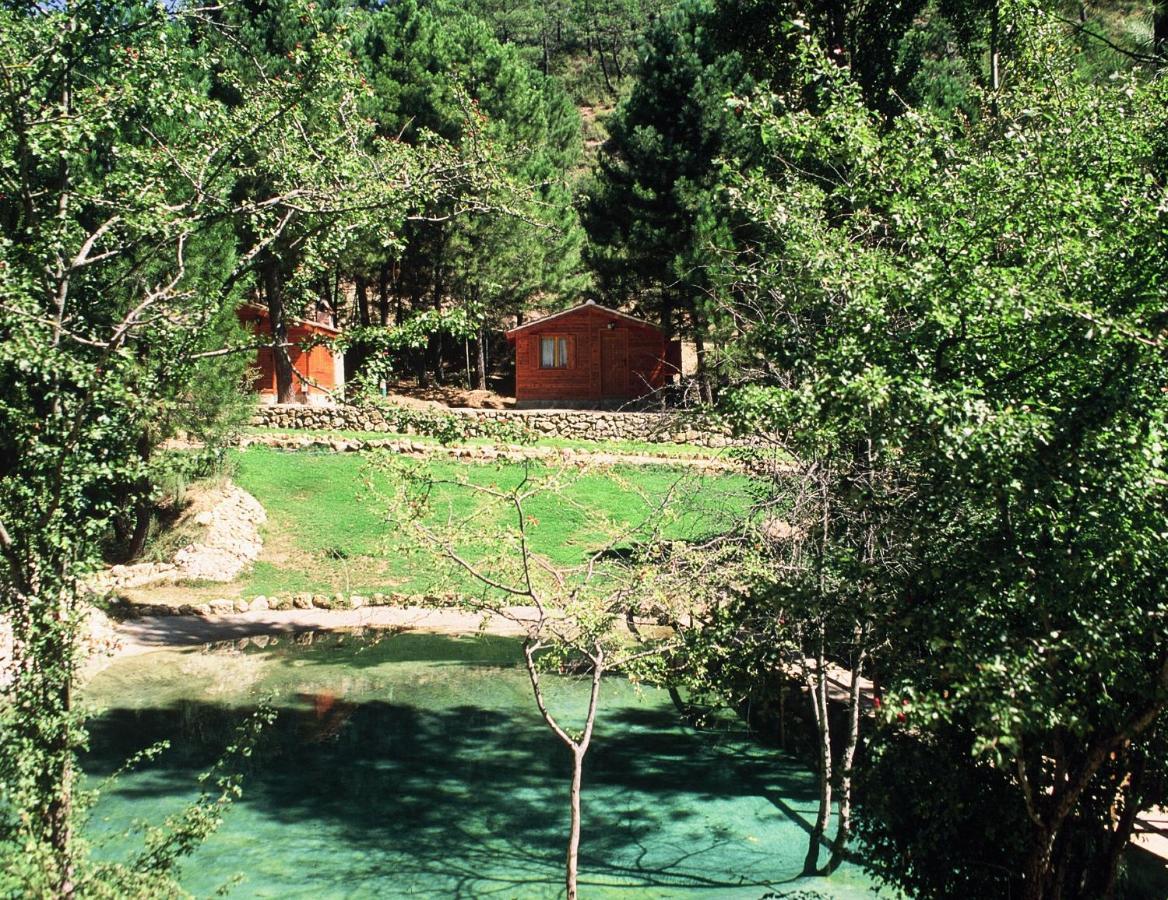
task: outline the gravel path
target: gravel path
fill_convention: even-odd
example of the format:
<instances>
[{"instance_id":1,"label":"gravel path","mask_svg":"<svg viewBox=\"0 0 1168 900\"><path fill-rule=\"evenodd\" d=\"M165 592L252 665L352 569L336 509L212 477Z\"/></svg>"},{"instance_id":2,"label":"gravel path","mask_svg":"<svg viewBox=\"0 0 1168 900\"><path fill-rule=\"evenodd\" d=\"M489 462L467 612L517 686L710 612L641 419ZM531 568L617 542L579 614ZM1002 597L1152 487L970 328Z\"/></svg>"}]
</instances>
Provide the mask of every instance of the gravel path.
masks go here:
<instances>
[{"instance_id":1,"label":"gravel path","mask_svg":"<svg viewBox=\"0 0 1168 900\"><path fill-rule=\"evenodd\" d=\"M310 631L367 628L405 629L452 635L482 633L503 636L519 636L524 633L523 622L535 620L535 609L528 607L511 607L502 615L492 616L455 609L432 609L420 607L370 607L350 610L326 610L320 609L250 612L215 617L165 616L147 617L118 623L115 630L118 646L113 653L114 657L135 655L162 649L197 645L249 637Z\"/></svg>"}]
</instances>

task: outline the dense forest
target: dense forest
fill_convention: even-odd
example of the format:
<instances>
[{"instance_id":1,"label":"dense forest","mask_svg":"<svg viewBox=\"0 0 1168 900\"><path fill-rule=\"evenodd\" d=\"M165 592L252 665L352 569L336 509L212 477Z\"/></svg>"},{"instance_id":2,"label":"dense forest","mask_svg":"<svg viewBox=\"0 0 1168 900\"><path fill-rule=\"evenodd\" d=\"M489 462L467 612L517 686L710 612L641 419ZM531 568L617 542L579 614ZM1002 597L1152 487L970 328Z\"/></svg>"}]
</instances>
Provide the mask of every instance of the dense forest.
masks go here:
<instances>
[{"instance_id":1,"label":"dense forest","mask_svg":"<svg viewBox=\"0 0 1168 900\"><path fill-rule=\"evenodd\" d=\"M106 559L140 553L160 479L219 454L249 413L248 368L261 344L272 351L281 401L295 393L288 326L301 319L335 322L348 375L343 402L375 403L388 380L506 387L511 365L504 330L590 299L649 320L696 348L691 397L733 434L754 436L757 506L716 540L651 548L654 594L634 602L680 637L652 674L700 706L765 712L788 694L775 672L794 659L802 668L805 744L819 790L804 872L829 877L861 842L868 871L912 897L1115 897L1132 888L1123 863L1138 814L1168 799L1168 3L1034 0L741 0L399 0L242 0L211 5L95 0L49 4L4 0L0 17L0 610L13 634L0 705L0 892L13 896L173 896L179 864L217 824L239 783L224 775L195 808L148 834L140 857L113 865L88 855L78 758L87 727L73 700L88 576ZM271 335L244 331L235 312L248 302L266 311ZM851 672L850 697L828 707L827 670ZM177 434L206 448L182 462L159 449ZM872 682L876 709L861 711L860 678Z\"/></svg>"}]
</instances>

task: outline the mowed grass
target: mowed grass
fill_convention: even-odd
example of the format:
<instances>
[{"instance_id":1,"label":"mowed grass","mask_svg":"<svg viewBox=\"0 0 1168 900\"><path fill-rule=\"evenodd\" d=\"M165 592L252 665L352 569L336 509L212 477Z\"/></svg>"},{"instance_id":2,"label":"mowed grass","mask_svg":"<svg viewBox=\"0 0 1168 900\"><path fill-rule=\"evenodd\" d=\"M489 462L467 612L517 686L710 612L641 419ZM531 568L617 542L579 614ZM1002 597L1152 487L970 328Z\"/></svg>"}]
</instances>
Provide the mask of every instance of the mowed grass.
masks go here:
<instances>
[{"instance_id":1,"label":"mowed grass","mask_svg":"<svg viewBox=\"0 0 1168 900\"><path fill-rule=\"evenodd\" d=\"M699 539L730 527L750 506L752 484L746 476L730 473L698 473L680 466L618 466L589 469L503 462L488 464L440 459L417 460L393 455L286 451L255 447L233 454L234 481L257 498L267 511L263 551L250 573L231 585L190 585L136 593L135 600L197 602L203 599L288 593L427 593L470 590L477 586L469 576L455 576L439 560L438 548L419 540L407 510L395 502L407 482L431 484L423 520L430 528L453 535L460 553L472 562L496 565L508 557L516 559L514 509L472 490L472 486L506 491L523 482L539 491L525 503L530 546L558 566L573 567L607 546L627 547L653 533L668 540Z\"/></svg>"}]
</instances>

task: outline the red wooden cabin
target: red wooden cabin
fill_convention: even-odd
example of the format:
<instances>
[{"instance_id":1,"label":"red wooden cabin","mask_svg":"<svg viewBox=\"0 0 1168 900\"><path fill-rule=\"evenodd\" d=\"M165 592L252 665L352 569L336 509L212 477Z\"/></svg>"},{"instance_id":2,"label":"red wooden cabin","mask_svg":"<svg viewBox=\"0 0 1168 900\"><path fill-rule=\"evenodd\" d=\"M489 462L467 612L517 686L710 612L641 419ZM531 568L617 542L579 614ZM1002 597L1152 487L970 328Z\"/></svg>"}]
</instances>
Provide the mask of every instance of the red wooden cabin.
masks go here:
<instances>
[{"instance_id":1,"label":"red wooden cabin","mask_svg":"<svg viewBox=\"0 0 1168 900\"><path fill-rule=\"evenodd\" d=\"M295 373L293 385L298 401L304 403L320 403L328 401L330 392L344 385L343 355L334 353L324 346L314 346L307 350L301 348L313 337L332 338L339 334L339 330L328 323L292 319L288 323L289 354ZM255 388L263 403L277 402L277 385L272 349L263 348L258 351L254 365L258 372L255 382ZM271 330L268 323L268 310L264 306L249 303L239 307L237 314L243 326L254 334L270 340Z\"/></svg>"},{"instance_id":2,"label":"red wooden cabin","mask_svg":"<svg viewBox=\"0 0 1168 900\"><path fill-rule=\"evenodd\" d=\"M597 406L641 397L670 383L680 371L681 351L678 341L669 341L662 330L645 321L588 301L583 305L520 325L506 333L507 340L516 346L516 399L518 405Z\"/></svg>"}]
</instances>

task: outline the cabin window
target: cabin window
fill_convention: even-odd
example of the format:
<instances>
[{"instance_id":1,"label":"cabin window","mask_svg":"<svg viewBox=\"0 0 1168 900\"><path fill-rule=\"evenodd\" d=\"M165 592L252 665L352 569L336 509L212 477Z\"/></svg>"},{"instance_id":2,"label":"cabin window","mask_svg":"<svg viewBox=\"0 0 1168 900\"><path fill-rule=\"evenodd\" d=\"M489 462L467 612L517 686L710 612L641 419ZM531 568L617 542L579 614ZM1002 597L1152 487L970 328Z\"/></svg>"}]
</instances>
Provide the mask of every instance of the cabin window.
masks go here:
<instances>
[{"instance_id":1,"label":"cabin window","mask_svg":"<svg viewBox=\"0 0 1168 900\"><path fill-rule=\"evenodd\" d=\"M553 337L540 337L540 368L567 368L569 364L568 337L553 336Z\"/></svg>"}]
</instances>

